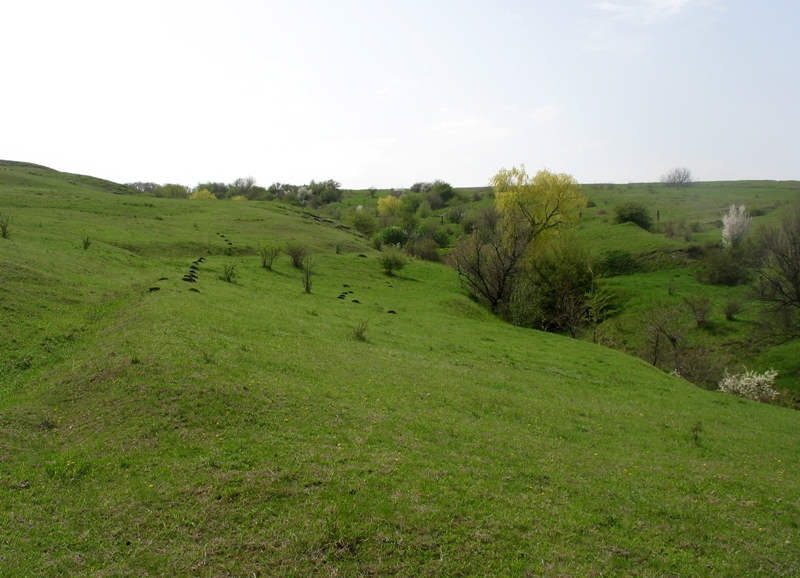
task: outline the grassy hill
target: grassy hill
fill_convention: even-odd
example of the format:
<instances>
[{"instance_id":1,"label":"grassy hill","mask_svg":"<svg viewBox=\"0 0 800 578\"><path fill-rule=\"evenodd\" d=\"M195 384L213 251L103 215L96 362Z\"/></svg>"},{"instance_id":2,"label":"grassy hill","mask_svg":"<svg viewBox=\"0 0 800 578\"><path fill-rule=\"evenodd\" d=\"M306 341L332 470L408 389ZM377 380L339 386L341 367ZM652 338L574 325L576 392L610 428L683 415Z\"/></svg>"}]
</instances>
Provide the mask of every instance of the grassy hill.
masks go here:
<instances>
[{"instance_id":1,"label":"grassy hill","mask_svg":"<svg viewBox=\"0 0 800 578\"><path fill-rule=\"evenodd\" d=\"M637 358L577 340L509 326L492 317L466 297L452 269L417 260L392 278L381 272L374 249L335 220L277 203L178 200L126 194L123 186L30 166L1 166L0 209L12 216L11 237L0 242L0 567L2 575L178 576L537 576L632 575L643 576L796 576L800 571L800 413L702 390L650 367ZM259 266L259 245L301 241L313 248L316 275L311 295L305 293L298 272L283 255L270 271ZM192 262L202 256L196 284L182 281ZM352 339L353 327L367 320L367 343ZM238 267L235 284L219 279L225 265Z\"/></svg>"}]
</instances>

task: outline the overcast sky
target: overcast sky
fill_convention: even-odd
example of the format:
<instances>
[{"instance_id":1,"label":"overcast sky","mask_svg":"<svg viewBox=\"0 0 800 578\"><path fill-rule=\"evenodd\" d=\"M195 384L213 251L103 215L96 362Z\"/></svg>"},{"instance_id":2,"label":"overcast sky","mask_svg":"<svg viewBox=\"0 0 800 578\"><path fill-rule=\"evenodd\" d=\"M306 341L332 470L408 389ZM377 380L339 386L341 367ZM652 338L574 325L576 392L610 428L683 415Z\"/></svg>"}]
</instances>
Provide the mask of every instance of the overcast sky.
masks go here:
<instances>
[{"instance_id":1,"label":"overcast sky","mask_svg":"<svg viewBox=\"0 0 800 578\"><path fill-rule=\"evenodd\" d=\"M119 181L175 182L188 185L252 175L264 186L276 181L294 183L333 178L347 188L398 187L439 177L457 186L483 186L498 169L524 163L530 172L542 168L573 174L580 182L654 182L671 167L688 166L697 180L800 179L800 2L796 0L635 0L423 1L407 0L47 1L3 2L0 41L0 157Z\"/></svg>"}]
</instances>

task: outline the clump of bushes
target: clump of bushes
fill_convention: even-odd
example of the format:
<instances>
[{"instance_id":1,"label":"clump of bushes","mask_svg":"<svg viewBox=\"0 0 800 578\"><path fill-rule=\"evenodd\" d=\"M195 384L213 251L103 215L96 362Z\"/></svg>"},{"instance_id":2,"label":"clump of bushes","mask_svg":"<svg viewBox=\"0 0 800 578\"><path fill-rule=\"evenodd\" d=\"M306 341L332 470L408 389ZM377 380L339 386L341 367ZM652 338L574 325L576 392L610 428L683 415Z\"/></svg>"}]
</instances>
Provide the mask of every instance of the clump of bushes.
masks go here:
<instances>
[{"instance_id":1,"label":"clump of bushes","mask_svg":"<svg viewBox=\"0 0 800 578\"><path fill-rule=\"evenodd\" d=\"M645 230L650 231L653 225L652 219L647 209L643 204L635 202L630 202L614 206L614 223L619 224L629 222L633 223Z\"/></svg>"},{"instance_id":2,"label":"clump of bushes","mask_svg":"<svg viewBox=\"0 0 800 578\"><path fill-rule=\"evenodd\" d=\"M735 395L756 401L765 402L773 400L777 397L778 393L773 387L774 381L778 374L777 370L771 369L762 374L752 371L745 371L744 373L731 375L726 372L724 377L719 383L719 391Z\"/></svg>"}]
</instances>

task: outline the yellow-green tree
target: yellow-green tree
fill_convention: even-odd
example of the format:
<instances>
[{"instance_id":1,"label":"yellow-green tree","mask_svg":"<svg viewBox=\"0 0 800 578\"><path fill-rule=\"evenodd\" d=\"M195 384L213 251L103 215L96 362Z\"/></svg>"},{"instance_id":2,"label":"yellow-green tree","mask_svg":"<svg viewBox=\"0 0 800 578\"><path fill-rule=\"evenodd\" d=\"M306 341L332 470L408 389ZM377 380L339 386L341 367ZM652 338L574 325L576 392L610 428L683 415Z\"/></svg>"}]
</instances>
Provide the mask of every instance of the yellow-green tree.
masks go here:
<instances>
[{"instance_id":1,"label":"yellow-green tree","mask_svg":"<svg viewBox=\"0 0 800 578\"><path fill-rule=\"evenodd\" d=\"M578 224L580 210L586 207L586 199L582 193L580 184L571 175L541 170L532 177L526 173L524 165L519 168L501 169L490 181L495 190L497 208L504 221L504 233L507 241L517 244L522 240L531 244L528 252L533 253L541 247L549 237L561 229Z\"/></svg>"},{"instance_id":2,"label":"yellow-green tree","mask_svg":"<svg viewBox=\"0 0 800 578\"><path fill-rule=\"evenodd\" d=\"M216 199L217 197L211 192L207 189L200 189L188 195L188 199L192 200L211 199Z\"/></svg>"},{"instance_id":3,"label":"yellow-green tree","mask_svg":"<svg viewBox=\"0 0 800 578\"><path fill-rule=\"evenodd\" d=\"M382 216L390 217L391 216L397 216L401 206L401 201L399 198L389 195L388 196L382 197L378 200L378 213Z\"/></svg>"}]
</instances>

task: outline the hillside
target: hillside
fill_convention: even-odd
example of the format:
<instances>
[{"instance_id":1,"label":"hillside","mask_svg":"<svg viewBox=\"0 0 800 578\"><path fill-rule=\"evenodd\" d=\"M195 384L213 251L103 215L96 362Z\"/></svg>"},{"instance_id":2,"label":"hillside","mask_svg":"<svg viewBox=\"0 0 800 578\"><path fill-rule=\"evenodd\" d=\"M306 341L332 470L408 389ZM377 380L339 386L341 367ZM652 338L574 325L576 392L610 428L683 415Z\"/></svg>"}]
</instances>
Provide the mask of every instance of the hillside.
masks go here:
<instances>
[{"instance_id":1,"label":"hillside","mask_svg":"<svg viewBox=\"0 0 800 578\"><path fill-rule=\"evenodd\" d=\"M369 242L335 220L280 203L182 200L127 194L120 184L32 167L1 166L0 210L12 216L11 236L0 240L0 565L3 575L177 576L589 576L797 576L800 572L800 412L708 392L653 368L640 359L584 342L504 324L467 298L452 269L416 259L394 277L383 275ZM315 275L310 295L285 254L269 270L261 267L258 246L302 241L313 250ZM366 343L352 339L354 325L367 320ZM236 264L235 283L220 280L224 267ZM199 257L196 283L182 280Z\"/></svg>"}]
</instances>

